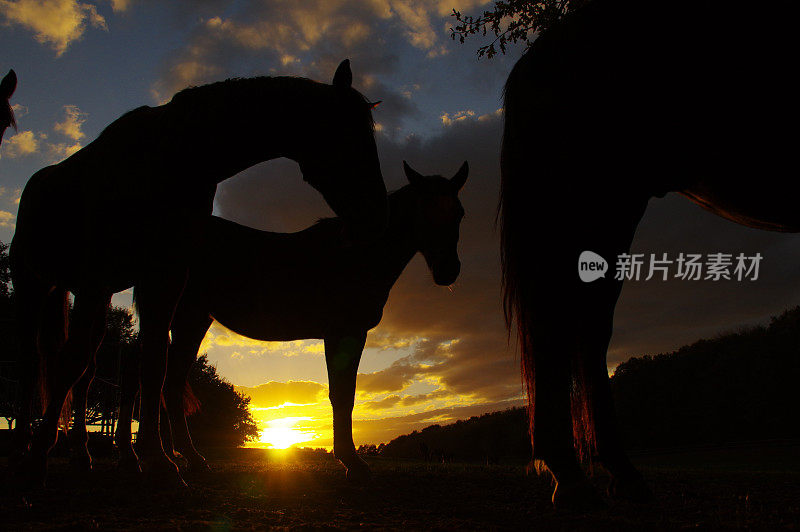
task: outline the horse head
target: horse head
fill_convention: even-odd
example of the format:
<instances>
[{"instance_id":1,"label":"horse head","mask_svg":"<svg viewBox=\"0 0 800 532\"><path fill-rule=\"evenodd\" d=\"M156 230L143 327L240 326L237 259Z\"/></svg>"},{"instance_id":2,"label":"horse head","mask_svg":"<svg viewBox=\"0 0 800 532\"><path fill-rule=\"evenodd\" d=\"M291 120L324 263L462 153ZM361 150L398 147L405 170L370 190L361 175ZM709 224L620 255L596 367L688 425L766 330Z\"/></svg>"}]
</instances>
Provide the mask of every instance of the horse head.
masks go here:
<instances>
[{"instance_id":1,"label":"horse head","mask_svg":"<svg viewBox=\"0 0 800 532\"><path fill-rule=\"evenodd\" d=\"M0 83L0 143L2 143L3 135L6 129L10 126L17 128L13 111L10 105L9 100L15 90L17 83L17 78L15 73L12 68Z\"/></svg>"},{"instance_id":2,"label":"horse head","mask_svg":"<svg viewBox=\"0 0 800 532\"><path fill-rule=\"evenodd\" d=\"M458 193L463 186L468 176L468 163L464 162L455 175L449 179L439 176L424 176L415 171L404 161L404 170L416 199L412 213L413 234L437 285L446 286L453 284L459 275L461 266L458 254L457 245L459 238L459 227L465 211L458 197Z\"/></svg>"},{"instance_id":3,"label":"horse head","mask_svg":"<svg viewBox=\"0 0 800 532\"><path fill-rule=\"evenodd\" d=\"M333 210L344 222L344 239L350 243L372 242L384 233L387 222L387 208L386 191L380 167L374 135L374 123L370 112L377 104L372 103L352 87L352 75L349 60L345 59L336 70L323 111L327 117L317 130L309 132L308 146L315 146L299 162L305 180L321 193ZM316 142L310 142L314 136L319 136Z\"/></svg>"}]
</instances>

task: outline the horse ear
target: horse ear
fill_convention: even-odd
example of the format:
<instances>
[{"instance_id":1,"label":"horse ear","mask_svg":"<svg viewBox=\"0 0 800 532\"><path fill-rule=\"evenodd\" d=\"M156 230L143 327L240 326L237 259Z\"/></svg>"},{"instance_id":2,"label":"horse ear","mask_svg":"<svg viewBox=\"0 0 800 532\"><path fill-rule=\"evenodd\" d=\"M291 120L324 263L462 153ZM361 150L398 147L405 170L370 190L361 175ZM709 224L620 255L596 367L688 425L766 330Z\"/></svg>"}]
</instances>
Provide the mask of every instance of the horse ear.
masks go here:
<instances>
[{"instance_id":1,"label":"horse ear","mask_svg":"<svg viewBox=\"0 0 800 532\"><path fill-rule=\"evenodd\" d=\"M468 162L466 160L462 165L458 171L449 181L455 186L457 191L461 189L465 183L468 176L469 170Z\"/></svg>"},{"instance_id":2,"label":"horse ear","mask_svg":"<svg viewBox=\"0 0 800 532\"><path fill-rule=\"evenodd\" d=\"M0 98L7 100L12 96L16 88L17 84L17 76L12 68L8 73L3 79L0 83Z\"/></svg>"},{"instance_id":3,"label":"horse ear","mask_svg":"<svg viewBox=\"0 0 800 532\"><path fill-rule=\"evenodd\" d=\"M347 88L351 87L352 85L353 76L350 67L350 63L349 59L345 59L340 64L335 72L332 84L335 86Z\"/></svg>"},{"instance_id":4,"label":"horse ear","mask_svg":"<svg viewBox=\"0 0 800 532\"><path fill-rule=\"evenodd\" d=\"M409 182L413 184L421 182L425 178L423 176L413 169L408 164L404 159L403 164L404 171Z\"/></svg>"}]
</instances>

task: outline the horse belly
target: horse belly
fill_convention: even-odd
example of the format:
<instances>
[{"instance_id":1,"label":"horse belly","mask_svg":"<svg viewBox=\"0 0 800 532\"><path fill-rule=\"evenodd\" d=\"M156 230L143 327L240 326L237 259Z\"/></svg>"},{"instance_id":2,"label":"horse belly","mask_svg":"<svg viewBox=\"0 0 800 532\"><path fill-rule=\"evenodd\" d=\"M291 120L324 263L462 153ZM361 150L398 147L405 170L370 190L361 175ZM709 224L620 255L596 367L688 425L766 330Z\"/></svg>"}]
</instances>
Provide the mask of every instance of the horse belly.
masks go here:
<instances>
[{"instance_id":1,"label":"horse belly","mask_svg":"<svg viewBox=\"0 0 800 532\"><path fill-rule=\"evenodd\" d=\"M725 218L749 227L760 229L785 232L800 232L800 210L796 204L800 188L797 183L788 179L784 181L754 176L753 182L745 185L737 181L728 182L723 179L701 179L691 186L680 192L685 196L702 207Z\"/></svg>"}]
</instances>

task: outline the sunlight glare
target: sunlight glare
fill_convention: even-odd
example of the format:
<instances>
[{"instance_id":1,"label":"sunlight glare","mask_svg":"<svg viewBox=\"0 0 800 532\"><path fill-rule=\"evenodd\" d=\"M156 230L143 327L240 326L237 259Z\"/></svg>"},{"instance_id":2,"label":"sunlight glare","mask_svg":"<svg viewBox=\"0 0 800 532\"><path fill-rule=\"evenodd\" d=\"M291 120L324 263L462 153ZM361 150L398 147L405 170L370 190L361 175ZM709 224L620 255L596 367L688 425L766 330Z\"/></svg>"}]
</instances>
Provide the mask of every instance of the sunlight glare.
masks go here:
<instances>
[{"instance_id":1,"label":"sunlight glare","mask_svg":"<svg viewBox=\"0 0 800 532\"><path fill-rule=\"evenodd\" d=\"M260 442L268 448L275 449L286 449L294 445L312 440L316 436L313 431L296 428L297 422L313 419L308 417L288 417L269 421L266 428L261 431Z\"/></svg>"}]
</instances>

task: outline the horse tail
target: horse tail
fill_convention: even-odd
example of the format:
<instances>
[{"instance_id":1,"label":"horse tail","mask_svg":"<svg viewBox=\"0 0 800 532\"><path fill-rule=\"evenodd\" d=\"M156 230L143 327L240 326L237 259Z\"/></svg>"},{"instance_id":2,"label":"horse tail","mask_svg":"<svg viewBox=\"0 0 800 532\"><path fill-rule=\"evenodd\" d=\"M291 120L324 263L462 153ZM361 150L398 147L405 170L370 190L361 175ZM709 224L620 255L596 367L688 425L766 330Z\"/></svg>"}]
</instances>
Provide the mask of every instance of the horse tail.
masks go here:
<instances>
[{"instance_id":1,"label":"horse tail","mask_svg":"<svg viewBox=\"0 0 800 532\"><path fill-rule=\"evenodd\" d=\"M188 416L192 415L200 411L201 407L201 402L198 397L194 394L193 390L188 380L185 384L183 392L183 402L184 414Z\"/></svg>"},{"instance_id":2,"label":"horse tail","mask_svg":"<svg viewBox=\"0 0 800 532\"><path fill-rule=\"evenodd\" d=\"M559 280L546 278L553 273L547 266L548 256L532 257L534 249L565 256L573 251L567 242L557 239L534 242L530 229L535 220L531 211L531 198L544 193L542 187L556 187L546 192L557 194L557 175L553 174L552 162L546 158L549 146L566 141L548 127L558 117L551 117L546 98L543 102L537 100L532 81L543 69L534 67L533 49L525 53L512 70L504 89L504 127L501 151L501 182L497 221L500 230L502 307L509 341L516 341L520 355L521 375L527 398L530 435L534 436L536 393L535 383L537 364L547 364L550 374L555 366L570 383L570 403L573 443L580 459L590 458L596 448L591 392L591 381L581 347L576 343L567 348L570 352L565 361L556 361L548 357L558 357L568 355L562 351L543 350L542 339L560 333L549 329L546 312L554 313L556 309L541 309L545 302L541 300L549 294L547 283L560 282L562 296L555 303L568 312L574 294L568 284L573 281L562 271L556 272ZM539 157L530 154L540 146ZM534 461L533 465L538 471L542 464ZM537 223L550 223L546 219ZM535 448L533 457L538 456Z\"/></svg>"},{"instance_id":3,"label":"horse tail","mask_svg":"<svg viewBox=\"0 0 800 532\"><path fill-rule=\"evenodd\" d=\"M516 90L521 68L522 58L512 70L504 89L504 127L501 150L501 172L500 195L497 218L500 229L501 261L501 279L504 317L510 343L515 331L521 360L521 375L528 399L529 414L533 412L532 407L535 401L535 389L534 385L535 367L532 322L528 315L529 305L525 297L526 291L523 258L523 207L520 203L519 191L525 179L525 174L531 170L523 167L521 154L523 147L519 145L523 140L517 124L519 111ZM530 415L529 431L533 434L534 418Z\"/></svg>"},{"instance_id":4,"label":"horse tail","mask_svg":"<svg viewBox=\"0 0 800 532\"><path fill-rule=\"evenodd\" d=\"M38 370L37 383L42 411L46 410L50 400L49 391L53 386L53 379L59 378L55 370L58 366L60 352L67 338L69 322L69 302L67 291L63 289L57 288L47 296L42 310L42 318L38 338ZM66 430L69 426L71 420L72 404L72 394L71 389L68 393L61 411L59 425Z\"/></svg>"}]
</instances>

